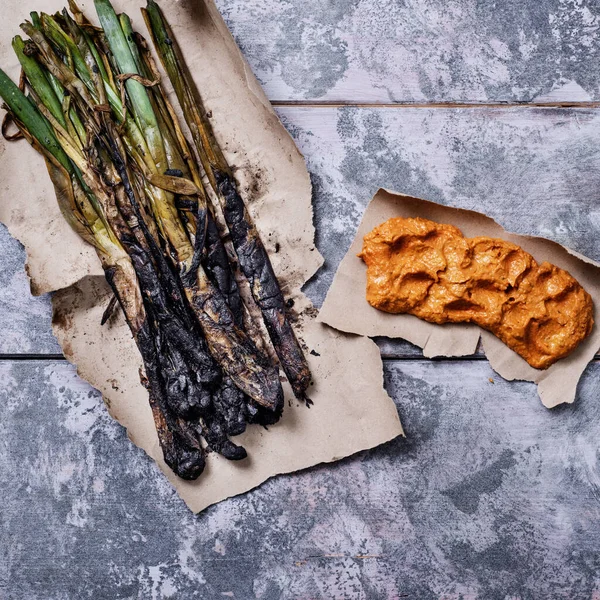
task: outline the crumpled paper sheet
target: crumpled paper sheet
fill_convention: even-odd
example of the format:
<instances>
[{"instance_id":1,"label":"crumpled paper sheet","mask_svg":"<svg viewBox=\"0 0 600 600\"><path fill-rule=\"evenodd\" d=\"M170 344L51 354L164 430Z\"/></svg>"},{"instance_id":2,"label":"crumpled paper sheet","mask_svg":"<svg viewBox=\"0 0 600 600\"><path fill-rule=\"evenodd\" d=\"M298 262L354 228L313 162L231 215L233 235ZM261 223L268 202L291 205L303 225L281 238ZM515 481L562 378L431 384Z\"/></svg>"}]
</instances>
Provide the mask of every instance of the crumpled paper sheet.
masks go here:
<instances>
[{"instance_id":1,"label":"crumpled paper sheet","mask_svg":"<svg viewBox=\"0 0 600 600\"><path fill-rule=\"evenodd\" d=\"M59 290L53 297L53 329L68 360L77 365L78 373L102 393L110 414L127 428L129 437L155 460L189 507L196 513L214 503L257 486L271 476L336 460L403 435L395 405L383 388L382 362L376 345L368 339L339 332L315 321L316 310L300 290L324 261L315 247L310 179L301 154L278 119L211 0L186 0L179 2L161 2L209 111L218 137L232 166L287 297L293 299L299 337L305 345L315 383L308 392L315 405L310 408L298 404L285 382L287 405L281 422L267 430L254 425L234 440L246 446L250 458L237 463L209 453L206 470L195 483L176 478L164 463L145 391L139 381L140 357L121 314L101 328L99 320L110 296L95 252L72 232L60 213L43 161L25 142L10 145L0 140L0 170L3 179L0 191L0 219L28 251L27 267L34 295ZM20 0L3 0L0 30L0 63L16 81L20 70L9 43L30 10L53 12L63 8L67 0L29 0L26 9ZM114 2L116 12L128 12L135 29L147 37L139 8L144 0L118 0ZM79 3L90 18L95 16L91 0Z\"/></svg>"},{"instance_id":2,"label":"crumpled paper sheet","mask_svg":"<svg viewBox=\"0 0 600 600\"><path fill-rule=\"evenodd\" d=\"M600 348L600 264L569 250L557 243L543 238L511 234L490 218L478 212L448 207L429 201L380 189L368 205L351 247L340 264L317 320L341 331L368 336L384 336L392 338L402 338L422 348L424 356L463 356L475 353L480 337L486 355L493 369L506 380L523 380L537 383L539 395L543 404L550 408L562 403L571 403L575 400L577 384L585 368ZM593 297L595 325L589 337L572 353L545 370L535 369L492 334L472 324L453 324L437 325L423 321L412 315L385 313L370 306L366 300L366 266L357 255L362 249L363 237L375 227L393 217L420 217L458 227L466 237L485 236L500 238L521 246L539 262L547 261L569 271Z\"/></svg>"}]
</instances>

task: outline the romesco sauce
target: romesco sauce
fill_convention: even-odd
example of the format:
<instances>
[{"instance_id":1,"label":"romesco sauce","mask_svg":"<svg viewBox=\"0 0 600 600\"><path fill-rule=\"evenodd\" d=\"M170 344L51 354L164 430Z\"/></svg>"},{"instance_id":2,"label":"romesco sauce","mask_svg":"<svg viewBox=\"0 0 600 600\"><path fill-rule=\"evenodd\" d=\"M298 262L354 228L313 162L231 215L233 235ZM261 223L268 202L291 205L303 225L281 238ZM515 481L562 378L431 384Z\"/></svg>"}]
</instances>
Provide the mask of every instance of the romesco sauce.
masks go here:
<instances>
[{"instance_id":1,"label":"romesco sauce","mask_svg":"<svg viewBox=\"0 0 600 600\"><path fill-rule=\"evenodd\" d=\"M365 236L360 257L368 265L366 299L374 308L391 313L408 313L430 322L440 324L445 323L472 322L494 334L535 368L545 369L574 350L591 332L593 324L593 305L591 297L569 273L547 262L538 264L531 255L518 246L503 240L484 237L467 238L454 226L436 223L422 218L392 218L377 227Z\"/></svg>"}]
</instances>

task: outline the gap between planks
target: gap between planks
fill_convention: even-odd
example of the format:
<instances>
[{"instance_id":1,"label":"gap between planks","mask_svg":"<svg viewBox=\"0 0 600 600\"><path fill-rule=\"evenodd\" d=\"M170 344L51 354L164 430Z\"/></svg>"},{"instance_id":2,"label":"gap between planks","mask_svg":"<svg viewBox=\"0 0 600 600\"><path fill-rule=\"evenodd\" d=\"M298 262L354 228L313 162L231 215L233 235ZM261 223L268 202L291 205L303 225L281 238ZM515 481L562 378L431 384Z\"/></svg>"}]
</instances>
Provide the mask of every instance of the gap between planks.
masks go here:
<instances>
[{"instance_id":1,"label":"gap between planks","mask_svg":"<svg viewBox=\"0 0 600 600\"><path fill-rule=\"evenodd\" d=\"M292 101L272 100L270 104L274 107L321 108L342 108L347 107L377 109L381 108L388 109L419 108L430 109L455 109L459 108L468 109L526 108L535 109L543 108L558 109L581 108L581 109L600 108L600 101L578 102L505 102L489 103L465 102L413 103L409 102L387 103L362 103L338 101L308 101L296 100Z\"/></svg>"},{"instance_id":2,"label":"gap between planks","mask_svg":"<svg viewBox=\"0 0 600 600\"><path fill-rule=\"evenodd\" d=\"M436 357L430 358L413 354L391 353L382 354L382 361L397 361L416 362L420 361L433 362L459 362L486 361L487 357L483 354L455 357ZM67 361L63 354L0 354L0 361L10 362L23 361ZM600 353L594 357L593 362L600 362Z\"/></svg>"},{"instance_id":3,"label":"gap between planks","mask_svg":"<svg viewBox=\"0 0 600 600\"><path fill-rule=\"evenodd\" d=\"M270 104L274 107L325 108L339 108L348 107L378 109L400 109L404 108L431 109L456 109L460 108L473 109L522 108L552 108L557 109L580 108L585 109L600 108L600 101L580 102L498 102L494 103L464 102L415 103L409 102L387 103L359 103L347 101L292 101L272 100ZM382 361L420 361L453 362L478 361L487 360L485 355L474 355L462 357L438 357L433 359L411 354L395 354L382 354ZM0 354L0 361L64 361L67 359L61 354ZM600 361L600 353L594 357L593 362Z\"/></svg>"}]
</instances>

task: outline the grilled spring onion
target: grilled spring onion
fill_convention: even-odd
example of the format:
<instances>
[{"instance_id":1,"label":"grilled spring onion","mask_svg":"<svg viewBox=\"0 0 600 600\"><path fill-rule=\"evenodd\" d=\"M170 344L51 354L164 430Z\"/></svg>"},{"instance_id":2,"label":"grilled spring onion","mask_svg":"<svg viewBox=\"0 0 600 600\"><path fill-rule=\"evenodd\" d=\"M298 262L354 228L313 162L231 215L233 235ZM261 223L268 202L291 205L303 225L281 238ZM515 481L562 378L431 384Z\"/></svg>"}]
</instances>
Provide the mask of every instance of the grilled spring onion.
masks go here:
<instances>
[{"instance_id":1,"label":"grilled spring onion","mask_svg":"<svg viewBox=\"0 0 600 600\"><path fill-rule=\"evenodd\" d=\"M244 329L246 312L202 177L202 170L221 203L242 270L247 277L283 367L298 397L304 398L311 377L285 312L283 297L265 250L236 189L230 169L215 139L201 104L197 104L183 70L181 58L173 52L169 30L156 4L149 2L146 22L159 28L152 35L177 93L192 133L201 165L195 159L164 90L145 41L134 31L126 14L117 16L108 0L94 0L102 28L93 27L73 0L69 0L70 11L52 15L31 13L31 21L20 26L30 39L14 38L13 47L22 66L28 97L0 70L0 93L21 133L44 156L64 217L82 238L95 246L109 283L125 315L144 362L144 380L166 463L181 477L194 480L205 468L204 445L234 461L246 457L246 451L227 437L243 432L247 422L275 423L284 407L277 366L254 344Z\"/></svg>"},{"instance_id":2,"label":"grilled spring onion","mask_svg":"<svg viewBox=\"0 0 600 600\"><path fill-rule=\"evenodd\" d=\"M73 21L65 15L37 15L22 27L34 41L15 40L14 47L24 68L30 93L29 99L1 72L0 90L18 124L34 146L46 156L58 197L78 198L60 205L69 222L83 238L97 247L109 282L119 300L143 358L150 401L165 459L178 475L195 479L205 466L201 438L213 449L234 460L245 457L245 450L227 440L227 433L240 432L240 421L252 418L252 410L239 410L232 398L244 397L227 377L218 385L219 374L198 330L198 320L209 320L209 332L215 341L223 337L230 361L239 360L242 367L235 367L254 384L254 399L274 408L281 406L282 395L276 369L261 357L255 358L253 345L234 326L235 320L223 307L229 308L206 277L198 283L192 276L194 254L202 254L192 246L168 195L190 186L162 174L160 148L154 153L161 131L152 130L152 116L139 114L149 108L141 101L134 105L128 91L120 97L116 87L121 75L138 99L148 92L135 88L139 81L117 71L112 55L106 54L102 32L89 28L77 29L88 22L75 7ZM191 311L186 299L190 289L194 299L211 303L217 318ZM182 257L173 265L169 261L178 238ZM188 285L183 285L175 268L187 265ZM98 239L108 240L109 253ZM210 292L198 288L203 282ZM174 230L180 238L168 236ZM106 14L106 3L99 3Z\"/></svg>"},{"instance_id":3,"label":"grilled spring onion","mask_svg":"<svg viewBox=\"0 0 600 600\"><path fill-rule=\"evenodd\" d=\"M250 285L254 300L260 309L276 353L297 397L309 401L306 394L311 378L308 365L286 314L285 301L267 253L238 190L230 168L216 140L199 95L195 93L184 66L182 56L171 30L161 10L154 0L148 0L147 8L142 11L157 52L176 93L208 179L221 204L222 209L241 268Z\"/></svg>"}]
</instances>

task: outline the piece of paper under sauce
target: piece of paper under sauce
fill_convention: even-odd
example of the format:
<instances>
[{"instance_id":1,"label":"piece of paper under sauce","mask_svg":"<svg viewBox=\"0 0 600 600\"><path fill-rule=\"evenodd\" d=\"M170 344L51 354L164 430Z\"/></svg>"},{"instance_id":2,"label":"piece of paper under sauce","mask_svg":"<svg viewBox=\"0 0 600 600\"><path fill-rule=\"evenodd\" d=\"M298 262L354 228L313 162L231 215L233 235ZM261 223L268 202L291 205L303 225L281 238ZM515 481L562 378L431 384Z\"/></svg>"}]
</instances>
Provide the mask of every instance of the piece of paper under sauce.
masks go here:
<instances>
[{"instance_id":1,"label":"piece of paper under sauce","mask_svg":"<svg viewBox=\"0 0 600 600\"><path fill-rule=\"evenodd\" d=\"M157 463L191 510L197 512L230 496L250 490L272 476L339 459L380 444L403 434L396 407L383 388L382 361L377 347L370 339L336 331L315 320L315 309L300 289L324 261L315 247L310 179L302 156L277 117L211 0L185 0L162 4L211 117L218 138L240 184L240 188L259 229L287 298L293 299L297 333L304 346L315 381L308 394L315 403L310 409L298 404L285 382L286 408L281 422L267 430L255 425L234 440L246 447L250 458L240 462L227 461L210 452L205 471L195 483L179 479L164 465L146 394L138 378L142 360L120 313L105 326L100 326L101 315L110 297L96 253L73 233L61 215L42 159L24 141L12 145L0 140L0 170L3 179L0 194L0 219L27 250L27 267L34 295L59 290L53 297L53 329L68 360L75 364L81 377L101 391L110 414L126 427L131 440L146 451ZM18 32L18 25L32 10L53 13L65 6L66 0L29 0L26 11L20 0L4 0L0 28L0 63L16 81L20 73L9 42ZM137 31L148 37L139 9L144 0L118 0L113 3L117 12L128 12ZM96 22L92 1L79 2L88 16Z\"/></svg>"},{"instance_id":2,"label":"piece of paper under sauce","mask_svg":"<svg viewBox=\"0 0 600 600\"><path fill-rule=\"evenodd\" d=\"M481 338L486 355L493 369L506 380L523 380L537 383L539 396L546 407L550 408L562 403L572 403L575 399L577 384L584 370L600 347L600 264L575 253L557 243L543 238L510 234L490 218L478 212L448 207L429 201L380 189L368 205L351 247L340 264L317 320L341 331L368 336L386 336L392 338L402 338L422 348L425 357L473 355ZM370 306L366 300L366 266L357 255L362 249L363 237L375 227L393 217L420 217L458 227L466 237L487 236L506 240L522 247L540 263L546 261L565 269L575 277L593 298L595 325L589 337L581 343L575 351L545 370L535 369L492 334L472 324L453 324L437 325L423 321L412 315L385 313Z\"/></svg>"}]
</instances>

